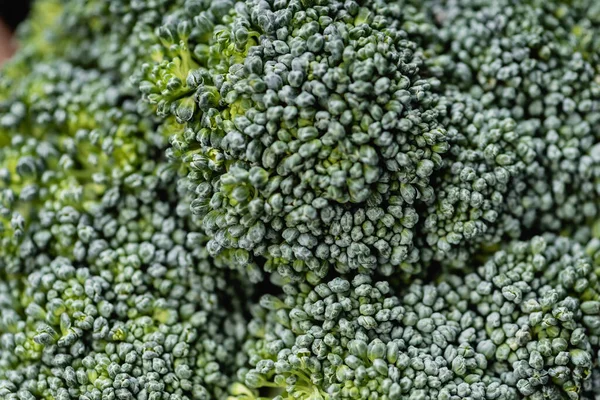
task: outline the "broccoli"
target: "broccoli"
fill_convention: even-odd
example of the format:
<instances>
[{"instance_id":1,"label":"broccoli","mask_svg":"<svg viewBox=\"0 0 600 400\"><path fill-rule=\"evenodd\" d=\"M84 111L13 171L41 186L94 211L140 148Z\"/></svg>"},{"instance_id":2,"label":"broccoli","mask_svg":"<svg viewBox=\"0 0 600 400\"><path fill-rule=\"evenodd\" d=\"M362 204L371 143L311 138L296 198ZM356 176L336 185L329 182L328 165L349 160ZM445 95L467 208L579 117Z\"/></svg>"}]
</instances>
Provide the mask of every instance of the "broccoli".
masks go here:
<instances>
[{"instance_id":1,"label":"broccoli","mask_svg":"<svg viewBox=\"0 0 600 400\"><path fill-rule=\"evenodd\" d=\"M600 387L600 55L600 7L592 0L173 0L37 0L28 21L19 28L20 50L0 71L0 398L11 400L157 400L504 399L594 399Z\"/></svg>"},{"instance_id":2,"label":"broccoli","mask_svg":"<svg viewBox=\"0 0 600 400\"><path fill-rule=\"evenodd\" d=\"M598 125L600 90L596 77L594 13L580 3L570 11L559 3L512 5L508 2L425 2L416 6L399 2L271 2L257 1L217 2L199 16L179 18L159 28L154 63L145 63L139 89L162 117L180 122L182 127L172 132L170 153L188 170L185 179L196 198L190 203L194 213L202 217L211 255L236 250L242 266L254 258L268 271L316 283L332 269L339 273L376 271L388 277L399 271L409 279L436 264L462 269L475 251L494 249L501 241L533 233L561 232L565 225L587 223L596 217L598 158L592 126Z\"/></svg>"},{"instance_id":3,"label":"broccoli","mask_svg":"<svg viewBox=\"0 0 600 400\"><path fill-rule=\"evenodd\" d=\"M389 399L464 398L577 398L579 393L592 390L590 377L595 364L600 336L600 286L596 263L600 242L594 238L586 247L561 236L537 237L525 242L512 242L467 275L444 275L434 282L416 281L400 294L393 294L387 281L374 282L368 275L356 275L351 279L339 277L313 287L306 284L289 284L283 287L284 295L277 297L270 295L263 296L249 326L250 337L244 346L251 368L240 370L240 381L234 386L232 399L255 399L259 388L277 388L284 398L326 399L331 398Z\"/></svg>"},{"instance_id":4,"label":"broccoli","mask_svg":"<svg viewBox=\"0 0 600 400\"><path fill-rule=\"evenodd\" d=\"M277 271L280 275L319 281L332 267L339 272L379 270L388 275L398 269L410 274L418 273L418 252L413 243L419 217L418 206L433 198L435 189L430 183L431 174L442 165L443 154L448 150L446 129L440 124L447 105L443 97L433 94L432 88L440 84L437 79L422 79L419 69L425 66L418 48L401 29L400 5L330 1L314 7L299 1L269 3L258 1L237 2L228 16L210 9L202 14L200 30L194 34L192 22L180 18L177 25L166 24L158 30L161 47L157 63L144 65L140 91L164 118L174 118L186 126L171 135L171 153L187 168L186 180L196 197L191 204L192 211L203 218L203 229L211 239L207 246L212 255L235 248L249 254L241 259L263 257L266 272ZM209 24L214 25L212 36L204 33Z\"/></svg>"},{"instance_id":5,"label":"broccoli","mask_svg":"<svg viewBox=\"0 0 600 400\"><path fill-rule=\"evenodd\" d=\"M13 258L12 272L0 283L0 397L7 399L35 398L54 399L162 398L168 394L173 399L222 397L237 366L242 366L245 358L237 353L245 334L247 322L242 313L244 294L230 285L238 278L214 266L205 249L202 237L192 232L185 216L171 215L171 209L178 206L163 184L157 183L156 188L143 197L115 191L108 192L99 207L88 213L81 213L71 206L61 206L58 211L44 210L32 236L23 238L18 258Z\"/></svg>"},{"instance_id":6,"label":"broccoli","mask_svg":"<svg viewBox=\"0 0 600 400\"><path fill-rule=\"evenodd\" d=\"M451 105L446 121L451 151L446 155L447 165L434 185L439 193L426 218L424 233L433 253L428 256L441 261L454 252L454 264L464 262L476 242L486 246L499 242L504 237L519 238L523 231L560 232L571 224L576 226L598 217L596 197L599 172L597 138L592 127L599 123L600 86L597 77L597 56L593 50L598 41L598 6L584 0L568 5L557 2L528 1L524 3L472 1L450 1L426 2L413 12L420 12L423 25L412 24L405 28L427 47L429 71L448 85L443 89ZM448 251L449 245L458 245L458 249ZM468 247L460 246L466 240Z\"/></svg>"},{"instance_id":7,"label":"broccoli","mask_svg":"<svg viewBox=\"0 0 600 400\"><path fill-rule=\"evenodd\" d=\"M224 398L236 369L246 362L240 350L246 331L245 299L252 297L253 287L242 284L242 278L226 267L216 267L223 259L209 257L198 222L190 213L188 195L178 190L176 169L166 158L167 133L140 104L136 89L107 59L95 66L95 53L82 58L77 51L103 44L107 37L91 32L63 45L68 38L58 25L65 24L87 28L82 22L90 11L77 2L39 2L37 13L52 9L59 15L39 32L40 18L24 28L26 40L20 54L3 69L0 130L0 218L0 280L0 397L7 399L161 399ZM38 50L38 46L56 46L55 51Z\"/></svg>"}]
</instances>

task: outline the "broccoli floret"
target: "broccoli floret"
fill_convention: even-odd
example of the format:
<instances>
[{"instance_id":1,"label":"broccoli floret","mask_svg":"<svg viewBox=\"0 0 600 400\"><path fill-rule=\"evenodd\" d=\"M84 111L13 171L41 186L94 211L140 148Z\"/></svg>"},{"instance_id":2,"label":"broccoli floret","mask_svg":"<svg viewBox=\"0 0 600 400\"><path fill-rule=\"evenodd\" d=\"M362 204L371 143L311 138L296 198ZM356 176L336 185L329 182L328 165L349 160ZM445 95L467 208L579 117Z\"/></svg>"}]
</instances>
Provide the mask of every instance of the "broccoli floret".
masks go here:
<instances>
[{"instance_id":1,"label":"broccoli floret","mask_svg":"<svg viewBox=\"0 0 600 400\"><path fill-rule=\"evenodd\" d=\"M55 60L42 54L38 64L30 64L40 40L36 33L19 57L4 67L0 97L0 224L0 337L0 397L4 399L201 399L225 397L235 371L247 360L240 350L246 330L246 303L254 290L226 265L224 259L209 257L206 247L207 238L199 232L198 221L190 212L188 194L177 187L177 166L169 162L165 151L168 135L138 100L137 91L107 66L95 65L93 59L68 55L78 39L74 39ZM58 22L77 14L77 2L66 2ZM90 34L84 37L91 41L99 39ZM50 35L48 45L56 43Z\"/></svg>"},{"instance_id":2,"label":"broccoli floret","mask_svg":"<svg viewBox=\"0 0 600 400\"><path fill-rule=\"evenodd\" d=\"M236 250L237 259L263 265L266 271L318 283L332 268L339 273L376 271L388 276L399 271L408 277L420 274L434 264L464 269L474 251L493 252L499 243L533 233L562 232L566 224L583 224L596 218L597 154L593 126L598 123L598 83L595 77L595 14L579 3L570 8L557 3L538 3L426 1L415 5L392 2L270 2L249 0L198 6L196 18L182 12L158 29L152 55L156 62L144 64L140 86L145 98L165 120L174 119L183 126L172 131L170 154L188 173L183 180L195 197L190 207L203 221L203 230L210 238L211 255Z\"/></svg>"},{"instance_id":3,"label":"broccoli floret","mask_svg":"<svg viewBox=\"0 0 600 400\"><path fill-rule=\"evenodd\" d=\"M232 387L232 397L242 399L254 399L259 388L278 388L283 398L391 398L495 398L514 399L526 396L533 398L574 398L591 388L591 375L597 351L600 329L598 312L600 283L595 263L587 254L598 250L597 239L585 247L564 237L534 237L528 242L513 242L467 275L442 275L436 283L416 282L395 296L387 281L374 282L368 275L357 275L351 279L337 278L314 287L304 284L283 286L285 296L264 296L249 325L250 338L245 345L251 368L240 370L240 382Z\"/></svg>"},{"instance_id":4,"label":"broccoli floret","mask_svg":"<svg viewBox=\"0 0 600 400\"><path fill-rule=\"evenodd\" d=\"M168 136L162 134L151 114L140 106L136 89L114 71L106 71L89 67L90 60L67 56L62 52L80 48L74 39L66 39L66 32L57 27L63 24L68 25L67 19L77 15L77 2L39 1L36 6L33 19L23 28L23 49L3 68L0 83L0 183L1 201L0 224L3 228L0 254L10 254L19 244L21 231L36 221L40 210L45 207L53 208L56 201L63 206L69 205L80 211L88 211L98 204L107 191L115 187L126 187L130 190L139 190L144 183L141 179L148 160L163 158Z\"/></svg>"},{"instance_id":5,"label":"broccoli floret","mask_svg":"<svg viewBox=\"0 0 600 400\"><path fill-rule=\"evenodd\" d=\"M516 3L508 1L449 1L419 2L413 10L421 23L404 24L411 37L426 48L428 70L443 82L442 89L451 107L444 125L449 133L450 150L444 158L446 164L432 180L437 196L426 216L423 233L431 250L425 257L460 266L478 246L488 247L507 238L518 238L526 232L560 232L598 218L597 182L599 174L595 127L600 120L600 88L597 76L598 56L593 50L598 43L597 6L589 2L531 1Z\"/></svg>"},{"instance_id":6,"label":"broccoli floret","mask_svg":"<svg viewBox=\"0 0 600 400\"><path fill-rule=\"evenodd\" d=\"M5 78L3 83L11 83L10 91L4 91L0 101L0 187L2 201L1 224L5 230L0 236L4 244L0 253L5 253L19 244L19 232L35 222L42 207L51 207L56 202L85 212L100 202L103 195L112 188L121 185L135 188L140 186L140 172L149 158L161 156L167 137L161 137L154 128L152 120L138 113L136 103L107 75L95 70L85 70L65 62L50 62L37 64L21 79ZM7 74L20 66L18 62L7 67Z\"/></svg>"},{"instance_id":7,"label":"broccoli floret","mask_svg":"<svg viewBox=\"0 0 600 400\"><path fill-rule=\"evenodd\" d=\"M222 397L237 367L246 360L239 352L247 323L243 314L245 293L252 288L241 286L241 280L224 268L217 268L205 249L203 237L193 232L193 223L185 207L177 207L178 195L173 191L173 181L165 183L157 182L138 195L119 191L116 187L108 192L97 207L86 214L66 204L40 212L39 220L24 237L17 256L12 256L13 268L3 273L0 288L0 395L5 399L36 398L72 398L99 399L118 397L122 399L175 397L181 399ZM171 209L183 210L183 215L172 214Z\"/></svg>"},{"instance_id":8,"label":"broccoli floret","mask_svg":"<svg viewBox=\"0 0 600 400\"><path fill-rule=\"evenodd\" d=\"M176 25L165 25L158 30L163 48L156 64L146 64L140 88L149 102L155 105L160 116L172 115L186 127L171 137L172 153L188 169L187 180L196 197L191 205L193 212L203 218L203 229L211 239L208 245L212 255L228 249L240 249L265 260L265 268L285 276L306 275L314 283L332 267L339 272L381 270L388 274L399 269L409 274L417 272L418 253L412 244L418 219L417 205L433 198L435 189L429 184L431 174L442 165L442 155L448 150L446 132L440 121L446 107L444 99L432 94L432 87L440 85L437 79L422 79L419 69L425 67L419 49L399 28L402 13L398 5L330 1L317 5L295 1L288 2L238 1L226 17L208 10L202 15L201 29L213 25L211 34L193 36L192 23L184 19Z\"/></svg>"}]
</instances>

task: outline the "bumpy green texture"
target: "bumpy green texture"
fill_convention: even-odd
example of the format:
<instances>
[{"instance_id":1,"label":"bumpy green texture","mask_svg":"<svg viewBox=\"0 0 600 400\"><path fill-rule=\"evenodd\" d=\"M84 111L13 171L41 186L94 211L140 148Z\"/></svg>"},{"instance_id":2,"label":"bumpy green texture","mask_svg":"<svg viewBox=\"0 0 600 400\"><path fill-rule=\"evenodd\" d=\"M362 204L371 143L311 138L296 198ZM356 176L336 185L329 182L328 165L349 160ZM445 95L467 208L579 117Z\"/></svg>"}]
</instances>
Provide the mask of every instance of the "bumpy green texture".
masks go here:
<instances>
[{"instance_id":1,"label":"bumpy green texture","mask_svg":"<svg viewBox=\"0 0 600 400\"><path fill-rule=\"evenodd\" d=\"M144 65L139 89L162 117L180 122L181 128L172 130L170 154L182 164L188 189L195 194L191 210L202 218L211 254L236 253L232 260L244 268L248 263L262 265L266 271L317 283L330 271L416 276L438 264L453 268L466 268L474 252L494 250L500 242L546 231L562 232L566 226L583 224L597 217L598 148L595 126L600 122L597 39L598 9L592 2L525 2L517 4L507 1L247 1L215 2L194 14L190 6L156 31L160 39L152 52L155 62Z\"/></svg>"},{"instance_id":2,"label":"bumpy green texture","mask_svg":"<svg viewBox=\"0 0 600 400\"><path fill-rule=\"evenodd\" d=\"M381 270L385 275L401 269L411 274L419 271L418 252L414 245L415 226L419 220L417 205L434 198L435 188L430 185L430 175L442 165L442 156L448 149L446 131L439 121L446 108L446 102L431 92L438 79L422 79L418 69L424 65L417 47L399 27L403 19L399 5L329 1L318 5L299 1L241 1L223 18L220 12L227 2L203 14L197 31L216 24L210 34L195 33L189 20L180 20L177 25L164 25L159 32L163 46L158 63L146 65L140 88L149 102L156 105L159 115L172 115L186 126L171 137L172 151L189 171L186 178L196 197L191 206L193 212L203 218L203 229L211 238L208 247L212 255L228 249L237 249L243 264L251 257L263 257L265 269L286 276L306 276L312 283L320 280L332 266L338 272Z\"/></svg>"},{"instance_id":3,"label":"bumpy green texture","mask_svg":"<svg viewBox=\"0 0 600 400\"><path fill-rule=\"evenodd\" d=\"M598 399L600 381L600 5L587 0L38 0L28 21L19 28L20 50L0 71L0 398L10 400L430 400Z\"/></svg>"},{"instance_id":4,"label":"bumpy green texture","mask_svg":"<svg viewBox=\"0 0 600 400\"><path fill-rule=\"evenodd\" d=\"M239 371L241 382L232 389L237 399L256 399L254 389L269 387L280 388L283 398L424 399L432 398L515 399L527 396L531 398L578 398L579 393L592 390L590 378L597 354L600 337L600 285L596 257L600 242L593 239L586 248L565 238L535 236L530 242L513 242L471 273L464 276L443 274L435 283L415 282L399 295L394 295L387 281L374 282L368 275L358 275L350 280L339 277L313 287L304 284L283 286L285 294L279 298L269 295L264 296L249 325L250 338L245 347L252 368Z\"/></svg>"},{"instance_id":5,"label":"bumpy green texture","mask_svg":"<svg viewBox=\"0 0 600 400\"><path fill-rule=\"evenodd\" d=\"M201 399L224 398L235 372L246 360L239 351L246 333L245 303L254 288L241 285L242 279L206 252L206 240L189 210L187 194L177 189L176 168L166 160L167 133L139 101L138 89L129 83L129 71L119 71L103 54L112 53L122 63L137 63L143 49L115 54L112 47L127 45L137 30L151 33L158 20L139 20L125 11L122 18L131 19L127 33L122 26L106 36L103 32L115 18L97 2L40 2L32 21L24 27L22 51L3 69L0 98L0 190L1 194L0 297L0 397L4 399L90 400L111 399ZM65 26L83 32L69 39ZM143 15L159 16L158 4ZM145 12L143 1L132 7Z\"/></svg>"},{"instance_id":6,"label":"bumpy green texture","mask_svg":"<svg viewBox=\"0 0 600 400\"><path fill-rule=\"evenodd\" d=\"M570 226L577 226L598 217L598 179L600 175L596 127L600 120L600 82L598 78L598 4L588 1L528 1L524 2L467 0L463 1L427 1L417 7L421 24L409 23L404 26L426 49L428 71L446 84L443 90L451 105L445 125L449 133L450 151L445 158L447 167L434 185L439 193L425 220L423 232L434 253L428 257L443 261L451 253L454 265L463 266L475 244L491 245L505 238L518 238L526 231L544 232L549 231L559 232Z\"/></svg>"},{"instance_id":7,"label":"bumpy green texture","mask_svg":"<svg viewBox=\"0 0 600 400\"><path fill-rule=\"evenodd\" d=\"M32 236L25 238L0 287L0 331L2 335L0 348L0 394L6 399L35 398L53 399L162 398L196 399L219 397L223 394L237 365L245 359L236 354L246 331L246 322L241 312L244 294L230 285L237 279L215 267L204 248L201 236L192 232L184 216L170 215L176 200L165 191L169 188L159 186L143 197L112 190L105 195L100 206L89 213L80 213L73 207L63 206L56 211L44 210Z\"/></svg>"}]
</instances>

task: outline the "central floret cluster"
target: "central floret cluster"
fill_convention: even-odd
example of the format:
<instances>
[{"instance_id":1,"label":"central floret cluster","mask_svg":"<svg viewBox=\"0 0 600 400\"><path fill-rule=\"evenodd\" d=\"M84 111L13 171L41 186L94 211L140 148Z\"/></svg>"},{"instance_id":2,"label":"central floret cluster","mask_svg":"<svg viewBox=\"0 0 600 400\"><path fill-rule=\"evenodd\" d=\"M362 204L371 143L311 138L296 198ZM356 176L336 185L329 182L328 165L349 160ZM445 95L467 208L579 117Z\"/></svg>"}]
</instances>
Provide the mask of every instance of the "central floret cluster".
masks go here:
<instances>
[{"instance_id":1,"label":"central floret cluster","mask_svg":"<svg viewBox=\"0 0 600 400\"><path fill-rule=\"evenodd\" d=\"M156 104L160 115L170 115L186 125L171 140L173 154L187 166L189 187L195 194L192 211L203 218L203 229L211 239L207 246L213 255L234 248L244 264L250 257L266 258L266 269L288 276L309 274L313 281L323 278L331 265L339 272L381 270L389 273L402 267L412 273L419 258L414 242L418 205L433 200L435 190L430 183L431 174L442 166L442 155L448 148L445 129L439 121L447 105L430 89L439 85L438 79L422 79L418 72L423 63L417 47L400 28L400 8L373 4L346 6L336 0L312 9L295 0L271 5L263 1L238 2L228 16L222 17L209 9L202 18L215 23L213 37L191 35L191 20L161 28L162 50L160 63L146 66L141 88L149 102Z\"/></svg>"}]
</instances>

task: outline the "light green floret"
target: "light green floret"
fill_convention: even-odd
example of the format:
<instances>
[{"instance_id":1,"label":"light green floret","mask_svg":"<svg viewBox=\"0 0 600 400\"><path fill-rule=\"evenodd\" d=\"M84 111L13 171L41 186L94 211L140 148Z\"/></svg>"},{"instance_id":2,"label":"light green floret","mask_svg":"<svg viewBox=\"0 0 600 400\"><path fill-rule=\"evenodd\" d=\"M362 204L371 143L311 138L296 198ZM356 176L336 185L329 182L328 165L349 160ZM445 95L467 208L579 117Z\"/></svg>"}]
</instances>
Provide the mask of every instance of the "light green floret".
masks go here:
<instances>
[{"instance_id":1,"label":"light green floret","mask_svg":"<svg viewBox=\"0 0 600 400\"><path fill-rule=\"evenodd\" d=\"M193 224L185 207L177 207L178 195L171 183L159 183L150 191L141 195L128 194L115 188L105 195L100 206L86 214L66 204L56 211L47 209L40 212L39 222L29 228L16 255L11 258L18 268L0 275L0 397L10 400L26 398L47 399L177 399L181 400L223 398L237 367L246 360L239 350L247 329L243 311L245 295L251 288L242 288L237 276L215 266L203 246L205 239L191 230Z\"/></svg>"},{"instance_id":2,"label":"light green floret","mask_svg":"<svg viewBox=\"0 0 600 400\"><path fill-rule=\"evenodd\" d=\"M90 209L110 187L131 181L148 155L156 151L153 147L161 142L151 130L152 122L138 113L135 102L122 92L110 76L94 70L85 70L61 61L36 64L26 75L14 79L10 76L22 67L23 59L18 59L5 67L0 94L0 109L2 113L0 120L0 189L2 201L1 220L4 231L0 236L3 242L2 253L10 253L9 248L18 244L19 238L12 234L22 230L36 220L38 210L45 206L50 207L55 201L81 211Z\"/></svg>"},{"instance_id":3,"label":"light green floret","mask_svg":"<svg viewBox=\"0 0 600 400\"><path fill-rule=\"evenodd\" d=\"M210 258L194 217L190 215L187 194L176 187L177 165L169 164L164 153L167 137L126 79L134 70L117 72L112 64L117 59L125 71L127 62L138 62L143 49L119 49L123 52L101 62L95 56L110 49L109 40L132 44L137 34L151 34L157 14L161 19L167 2L133 2L123 9L124 2L110 2L114 14L106 13L108 3L68 1L57 18L64 26L77 26L70 40L54 25L33 29L42 19L30 24L31 31L25 33L24 51L4 68L0 86L0 221L2 226L0 256L0 397L8 400L201 399L224 398L237 368L246 360L239 350L246 331L245 304L251 291L222 261ZM135 10L145 17L134 23L115 24L115 14L130 22ZM44 55L39 48L42 35L47 41ZM94 49L79 58L78 49ZM51 48L61 42L61 51Z\"/></svg>"}]
</instances>

